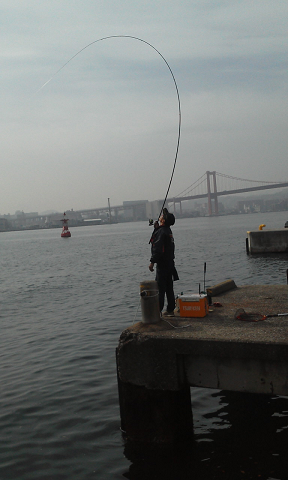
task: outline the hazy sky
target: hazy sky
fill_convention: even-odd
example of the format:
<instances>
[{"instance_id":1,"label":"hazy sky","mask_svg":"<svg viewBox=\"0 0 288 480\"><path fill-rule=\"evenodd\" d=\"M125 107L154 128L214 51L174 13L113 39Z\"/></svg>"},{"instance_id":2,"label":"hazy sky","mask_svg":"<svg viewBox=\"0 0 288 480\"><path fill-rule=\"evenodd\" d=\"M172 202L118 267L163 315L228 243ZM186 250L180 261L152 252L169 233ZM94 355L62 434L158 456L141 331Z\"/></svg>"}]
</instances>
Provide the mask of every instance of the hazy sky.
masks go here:
<instances>
[{"instance_id":1,"label":"hazy sky","mask_svg":"<svg viewBox=\"0 0 288 480\"><path fill-rule=\"evenodd\" d=\"M175 86L167 65L157 52L145 43L129 38L113 38L94 43L79 54L58 73L53 76L70 58L87 45L103 37L118 35L138 37L154 46L164 57L173 71L180 93L182 120L180 147L175 173L169 196L178 195L208 170L213 170L233 176L271 181L288 180L287 60L288 14L288 0L179 0L123 0L2 0L0 4L1 34L1 119L0 214L13 213L17 210L33 211L77 209L106 206L108 196L112 205L121 204L123 200L158 199L165 196L175 157L178 129L178 104ZM41 88L52 77L51 81Z\"/></svg>"}]
</instances>

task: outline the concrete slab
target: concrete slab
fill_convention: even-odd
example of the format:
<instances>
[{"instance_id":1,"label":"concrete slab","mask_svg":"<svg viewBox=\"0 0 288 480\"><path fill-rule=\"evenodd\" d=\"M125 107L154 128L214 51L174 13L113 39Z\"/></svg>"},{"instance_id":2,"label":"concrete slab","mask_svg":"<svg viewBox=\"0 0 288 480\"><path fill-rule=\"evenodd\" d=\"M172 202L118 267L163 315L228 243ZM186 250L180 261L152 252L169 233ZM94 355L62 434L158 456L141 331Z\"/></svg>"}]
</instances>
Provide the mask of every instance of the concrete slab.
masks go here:
<instances>
[{"instance_id":1,"label":"concrete slab","mask_svg":"<svg viewBox=\"0 0 288 480\"><path fill-rule=\"evenodd\" d=\"M237 309L242 308L248 313L275 314L288 312L288 285L255 285L239 287L212 298L212 302L220 302L221 307L211 307L212 311L205 318L182 318L178 317L168 318L157 324L144 324L140 322L126 329L121 335L118 348L118 373L121 381L145 387L149 389L177 390L186 385L200 386L245 392L288 395L288 317L274 317L258 322L247 322L233 319Z\"/></svg>"}]
</instances>

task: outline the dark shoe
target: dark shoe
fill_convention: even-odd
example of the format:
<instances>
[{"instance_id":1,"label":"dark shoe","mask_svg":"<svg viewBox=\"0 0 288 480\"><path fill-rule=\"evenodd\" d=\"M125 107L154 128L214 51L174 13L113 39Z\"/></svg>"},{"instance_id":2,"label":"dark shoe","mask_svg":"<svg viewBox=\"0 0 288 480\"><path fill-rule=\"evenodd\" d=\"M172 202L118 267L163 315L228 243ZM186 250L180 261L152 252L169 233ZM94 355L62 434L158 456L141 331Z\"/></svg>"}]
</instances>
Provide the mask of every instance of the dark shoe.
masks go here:
<instances>
[{"instance_id":1,"label":"dark shoe","mask_svg":"<svg viewBox=\"0 0 288 480\"><path fill-rule=\"evenodd\" d=\"M174 317L174 311L170 311L172 312L165 310L167 311L162 312L162 316L165 317Z\"/></svg>"}]
</instances>

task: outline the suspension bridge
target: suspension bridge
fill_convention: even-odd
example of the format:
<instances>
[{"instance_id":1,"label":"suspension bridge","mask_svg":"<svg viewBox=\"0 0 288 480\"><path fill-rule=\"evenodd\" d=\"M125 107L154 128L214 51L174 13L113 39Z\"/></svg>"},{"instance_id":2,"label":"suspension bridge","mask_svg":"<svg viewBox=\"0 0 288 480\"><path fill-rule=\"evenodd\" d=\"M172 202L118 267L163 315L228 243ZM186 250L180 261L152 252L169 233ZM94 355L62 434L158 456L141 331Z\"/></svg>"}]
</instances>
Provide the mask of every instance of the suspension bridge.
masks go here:
<instances>
[{"instance_id":1,"label":"suspension bridge","mask_svg":"<svg viewBox=\"0 0 288 480\"><path fill-rule=\"evenodd\" d=\"M277 182L273 181L250 180L227 175L214 171L206 171L199 179L195 181L188 187L177 195L166 199L166 204L171 211L174 205L174 212L179 209L182 216L182 202L207 198L208 216L219 215L218 202L218 197L271 189L283 188L288 187L288 181ZM110 206L110 200L108 197L108 206L90 208L75 211L73 210L66 210L71 221L79 222L86 218L87 224L90 219L96 222L101 221L105 217L107 221L117 222L120 216L134 220L142 220L146 218L155 218L160 212L164 199L160 199L149 203L147 200L137 201L129 201L125 202L121 205ZM14 227L26 228L32 225L42 226L50 223L54 225L59 223L60 219L59 214L43 215L34 214L33 217L30 213L28 218L23 212L14 222ZM7 229L6 218L0 220L0 232Z\"/></svg>"},{"instance_id":2,"label":"suspension bridge","mask_svg":"<svg viewBox=\"0 0 288 480\"><path fill-rule=\"evenodd\" d=\"M288 187L288 182L265 181L244 179L227 175L214 171L206 171L198 180L194 181L191 185L174 197L167 198L166 204L170 209L174 207L174 213L178 209L182 216L182 202L189 200L194 200L207 198L208 216L219 215L218 202L218 197L250 192ZM159 213L165 199L154 200L154 202L138 201L125 202L121 205L110 206L110 202L108 198L108 206L92 208L73 212L73 214L77 214L91 218L98 218L102 215L118 220L118 215L127 211L132 211L133 220L145 218L147 216L146 203L155 203L155 212L151 214L152 219ZM72 212L69 212L69 218L71 218Z\"/></svg>"},{"instance_id":3,"label":"suspension bridge","mask_svg":"<svg viewBox=\"0 0 288 480\"><path fill-rule=\"evenodd\" d=\"M214 171L207 171L202 176L191 185L174 197L166 199L168 204L174 204L174 211L176 208L176 204L180 204L180 211L182 214L182 202L184 201L196 199L207 198L208 208L208 215L216 215L219 213L218 206L218 197L243 193L280 188L288 187L288 182L276 182L244 179L227 175Z\"/></svg>"}]
</instances>

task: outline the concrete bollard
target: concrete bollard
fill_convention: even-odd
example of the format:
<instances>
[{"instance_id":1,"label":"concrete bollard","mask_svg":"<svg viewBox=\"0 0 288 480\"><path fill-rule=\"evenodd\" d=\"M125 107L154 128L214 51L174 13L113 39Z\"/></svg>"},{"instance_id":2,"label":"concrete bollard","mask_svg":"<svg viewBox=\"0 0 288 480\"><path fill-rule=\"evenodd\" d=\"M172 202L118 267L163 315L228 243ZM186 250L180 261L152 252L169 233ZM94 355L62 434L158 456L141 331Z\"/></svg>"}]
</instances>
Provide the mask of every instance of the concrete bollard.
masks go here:
<instances>
[{"instance_id":1,"label":"concrete bollard","mask_svg":"<svg viewBox=\"0 0 288 480\"><path fill-rule=\"evenodd\" d=\"M141 308L142 312L142 323L158 323L160 320L159 297L159 292L158 285L156 281L144 281L140 283Z\"/></svg>"},{"instance_id":2,"label":"concrete bollard","mask_svg":"<svg viewBox=\"0 0 288 480\"><path fill-rule=\"evenodd\" d=\"M208 296L213 297L219 295L232 289L237 288L236 284L235 284L234 280L230 279L231 280L227 280L216 285L211 287L208 287L206 291Z\"/></svg>"}]
</instances>

